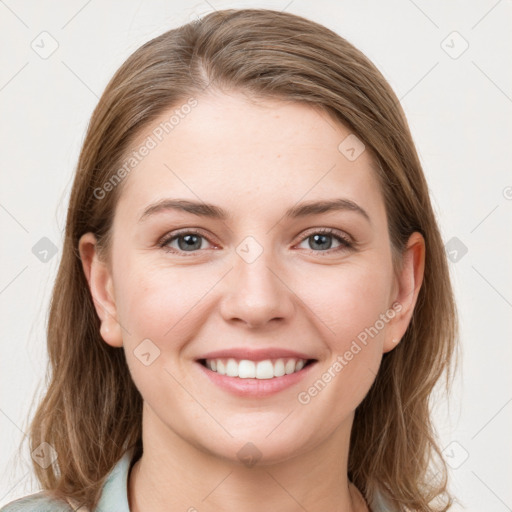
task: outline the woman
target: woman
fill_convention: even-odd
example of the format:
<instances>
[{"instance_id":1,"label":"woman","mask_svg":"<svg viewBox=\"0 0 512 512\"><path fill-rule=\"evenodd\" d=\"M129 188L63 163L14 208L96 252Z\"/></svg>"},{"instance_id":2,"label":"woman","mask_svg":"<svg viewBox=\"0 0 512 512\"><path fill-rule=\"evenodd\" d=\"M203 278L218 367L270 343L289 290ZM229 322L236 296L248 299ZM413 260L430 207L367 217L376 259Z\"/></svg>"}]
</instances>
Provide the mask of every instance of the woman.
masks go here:
<instances>
[{"instance_id":1,"label":"woman","mask_svg":"<svg viewBox=\"0 0 512 512\"><path fill-rule=\"evenodd\" d=\"M405 118L396 96L374 65L347 41L321 25L291 14L268 10L222 10L148 41L123 64L108 85L92 117L79 161L69 206L63 255L53 294L47 335L52 379L29 429L35 470L44 491L8 504L4 511L43 509L122 511L199 510L366 511L447 510L453 500L447 491L447 474L430 418L429 399L434 385L445 372L449 378L457 331L456 313L443 245L429 197L428 188Z\"/></svg>"}]
</instances>

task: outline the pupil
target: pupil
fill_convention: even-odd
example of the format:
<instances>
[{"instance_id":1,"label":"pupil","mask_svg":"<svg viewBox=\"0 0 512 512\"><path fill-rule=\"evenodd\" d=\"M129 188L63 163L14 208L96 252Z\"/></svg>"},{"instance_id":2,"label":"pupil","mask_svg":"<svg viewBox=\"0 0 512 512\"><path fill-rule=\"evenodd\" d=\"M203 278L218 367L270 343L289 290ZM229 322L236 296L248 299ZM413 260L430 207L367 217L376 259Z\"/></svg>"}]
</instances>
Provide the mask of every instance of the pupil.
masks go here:
<instances>
[{"instance_id":1,"label":"pupil","mask_svg":"<svg viewBox=\"0 0 512 512\"><path fill-rule=\"evenodd\" d=\"M201 245L200 237L196 235L183 235L185 236L181 236L178 240L178 244L181 250L186 250L184 251L195 249L199 249ZM184 241L184 243L181 242Z\"/></svg>"},{"instance_id":2,"label":"pupil","mask_svg":"<svg viewBox=\"0 0 512 512\"><path fill-rule=\"evenodd\" d=\"M315 247L319 248L323 250L329 249L331 247L332 241L330 235L317 234L312 236L313 240L314 238L314 243L319 245L321 247ZM316 248L314 247L310 244L311 248Z\"/></svg>"}]
</instances>

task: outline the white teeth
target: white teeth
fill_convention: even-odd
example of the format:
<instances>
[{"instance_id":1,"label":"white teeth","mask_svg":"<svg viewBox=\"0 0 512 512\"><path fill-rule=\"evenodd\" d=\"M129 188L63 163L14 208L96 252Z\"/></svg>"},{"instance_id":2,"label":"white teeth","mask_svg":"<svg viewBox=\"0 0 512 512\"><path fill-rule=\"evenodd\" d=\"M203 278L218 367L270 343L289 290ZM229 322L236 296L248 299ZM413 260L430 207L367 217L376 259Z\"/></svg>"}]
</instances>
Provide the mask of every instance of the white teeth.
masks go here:
<instances>
[{"instance_id":1,"label":"white teeth","mask_svg":"<svg viewBox=\"0 0 512 512\"><path fill-rule=\"evenodd\" d=\"M247 360L243 360L241 361L240 361L238 369L240 378L255 378L256 376L256 364L252 361Z\"/></svg>"},{"instance_id":2,"label":"white teeth","mask_svg":"<svg viewBox=\"0 0 512 512\"><path fill-rule=\"evenodd\" d=\"M273 366L272 362L269 360L264 360L258 362L256 366L256 379L270 379L274 377Z\"/></svg>"},{"instance_id":3,"label":"white teeth","mask_svg":"<svg viewBox=\"0 0 512 512\"><path fill-rule=\"evenodd\" d=\"M305 365L307 361L303 359L296 359L292 358L288 359L266 360L261 361L241 360L239 361L232 358L226 359L210 359L206 360L206 364L207 368L222 375L226 375L230 377L236 377L244 379L248 378L265 379L271 379L275 377L279 377L300 371Z\"/></svg>"},{"instance_id":4,"label":"white teeth","mask_svg":"<svg viewBox=\"0 0 512 512\"><path fill-rule=\"evenodd\" d=\"M285 367L284 362L281 358L274 363L274 374L277 378L278 377L285 375Z\"/></svg>"},{"instance_id":5,"label":"white teeth","mask_svg":"<svg viewBox=\"0 0 512 512\"><path fill-rule=\"evenodd\" d=\"M295 371L296 361L292 359L291 359L286 362L285 371L286 374L290 374L294 372Z\"/></svg>"},{"instance_id":6,"label":"white teeth","mask_svg":"<svg viewBox=\"0 0 512 512\"><path fill-rule=\"evenodd\" d=\"M226 375L230 377L238 377L239 371L237 362L233 359L229 359L226 366Z\"/></svg>"},{"instance_id":7,"label":"white teeth","mask_svg":"<svg viewBox=\"0 0 512 512\"><path fill-rule=\"evenodd\" d=\"M224 362L221 360L217 360L216 363L216 372L222 375L226 375L226 372Z\"/></svg>"}]
</instances>

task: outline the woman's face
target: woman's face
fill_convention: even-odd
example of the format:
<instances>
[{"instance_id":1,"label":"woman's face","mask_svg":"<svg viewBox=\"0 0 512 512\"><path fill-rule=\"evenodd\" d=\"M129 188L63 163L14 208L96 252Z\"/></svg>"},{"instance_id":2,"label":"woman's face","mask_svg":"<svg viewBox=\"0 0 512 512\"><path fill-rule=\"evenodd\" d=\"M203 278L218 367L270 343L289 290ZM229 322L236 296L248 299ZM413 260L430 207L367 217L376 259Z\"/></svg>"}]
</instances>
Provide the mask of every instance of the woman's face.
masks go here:
<instances>
[{"instance_id":1,"label":"woman's face","mask_svg":"<svg viewBox=\"0 0 512 512\"><path fill-rule=\"evenodd\" d=\"M162 136L160 123L168 121L178 107L169 110L140 136L134 150L145 144L151 148L126 178L116 210L109 266L95 259L91 267L91 288L102 323L102 336L108 344L124 348L131 375L145 402L145 426L153 435L179 439L203 451L229 460L256 459L271 463L304 453L338 435L348 436L355 409L366 395L378 371L383 353L392 349L404 333L419 289L412 266L405 265L402 276L394 275L385 207L369 153L349 130L322 113L301 104L270 100L250 102L241 94L198 96L196 105ZM80 241L83 255L92 238Z\"/></svg>"}]
</instances>

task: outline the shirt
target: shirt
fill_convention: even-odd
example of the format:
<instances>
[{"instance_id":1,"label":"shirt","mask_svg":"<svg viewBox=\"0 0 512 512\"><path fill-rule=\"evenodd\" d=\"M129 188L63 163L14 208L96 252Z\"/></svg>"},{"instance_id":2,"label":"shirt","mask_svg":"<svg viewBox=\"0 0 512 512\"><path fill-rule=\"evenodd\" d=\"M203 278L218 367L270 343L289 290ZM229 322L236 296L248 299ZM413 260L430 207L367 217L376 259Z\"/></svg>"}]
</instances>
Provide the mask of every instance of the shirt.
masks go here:
<instances>
[{"instance_id":1,"label":"shirt","mask_svg":"<svg viewBox=\"0 0 512 512\"><path fill-rule=\"evenodd\" d=\"M108 475L103 486L102 492L95 512L130 512L128 501L128 487L127 482L133 456L133 449L127 450ZM75 512L69 503L49 497L42 492L32 494L11 502L4 507L0 509L0 512ZM81 507L77 512L81 512Z\"/></svg>"},{"instance_id":2,"label":"shirt","mask_svg":"<svg viewBox=\"0 0 512 512\"><path fill-rule=\"evenodd\" d=\"M133 454L133 449L127 450L108 475L105 481L100 498L95 512L130 512L128 501L128 476L132 464ZM75 512L69 503L51 498L46 495L42 492L32 494L11 502L0 509L0 512ZM382 497L378 496L370 505L372 512L391 512L394 510L386 504ZM83 509L79 508L76 512L81 512Z\"/></svg>"}]
</instances>

